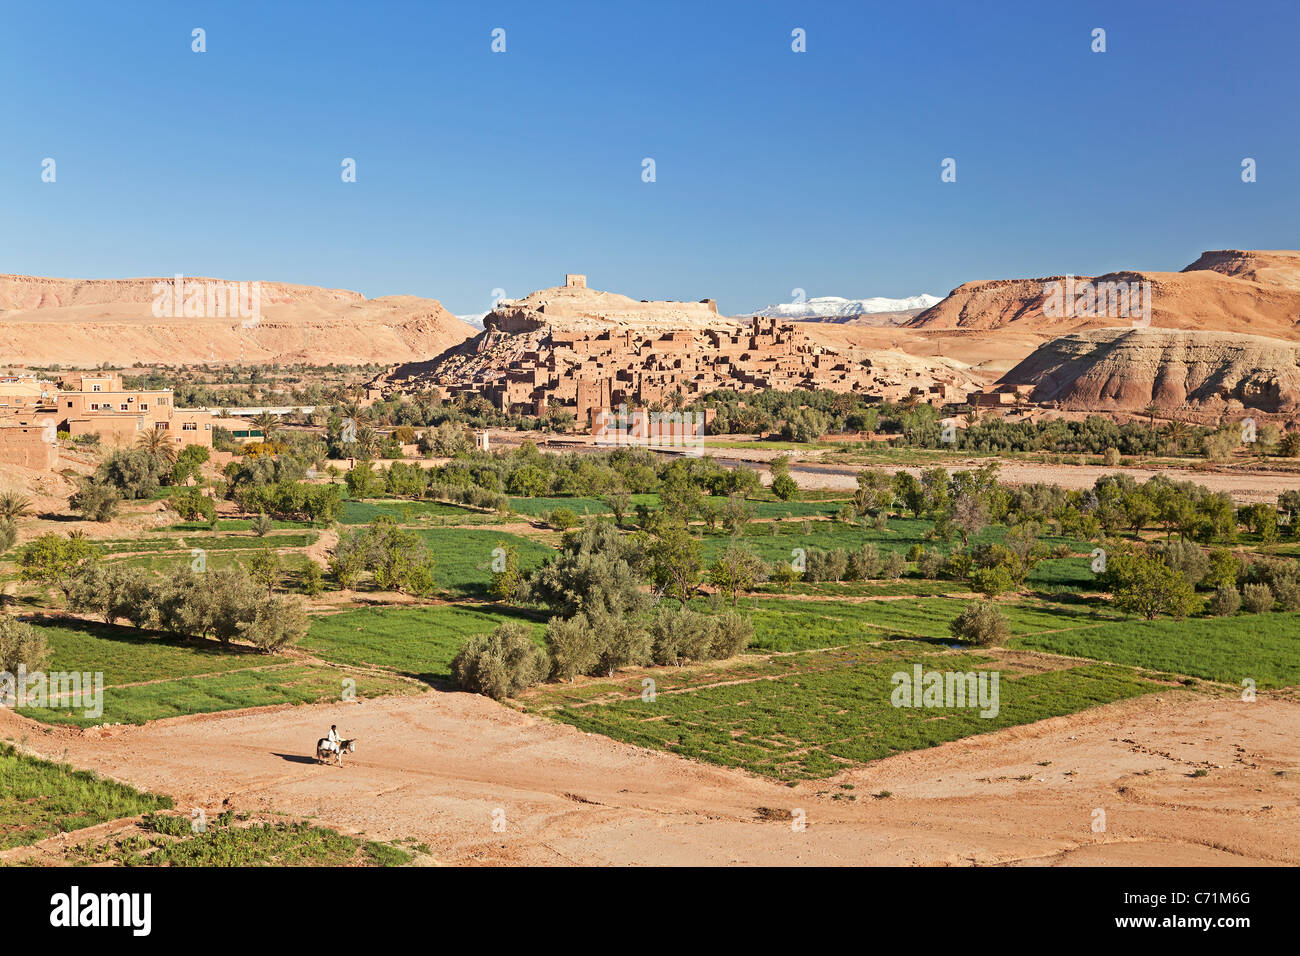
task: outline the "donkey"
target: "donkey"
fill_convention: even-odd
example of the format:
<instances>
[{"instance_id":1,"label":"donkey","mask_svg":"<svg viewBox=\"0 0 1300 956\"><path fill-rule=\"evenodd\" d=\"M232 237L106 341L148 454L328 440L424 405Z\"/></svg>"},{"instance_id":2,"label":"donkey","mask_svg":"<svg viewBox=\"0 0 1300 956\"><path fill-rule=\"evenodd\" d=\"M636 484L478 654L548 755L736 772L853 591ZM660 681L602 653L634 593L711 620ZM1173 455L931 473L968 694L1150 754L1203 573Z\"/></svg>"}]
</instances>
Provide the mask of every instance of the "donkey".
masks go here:
<instances>
[{"instance_id":1,"label":"donkey","mask_svg":"<svg viewBox=\"0 0 1300 956\"><path fill-rule=\"evenodd\" d=\"M331 745L328 738L320 738L317 745L316 755L318 762L327 762L331 755L335 757L338 765L342 767L342 755L346 753L350 754L355 752L355 739L341 740L336 751Z\"/></svg>"}]
</instances>

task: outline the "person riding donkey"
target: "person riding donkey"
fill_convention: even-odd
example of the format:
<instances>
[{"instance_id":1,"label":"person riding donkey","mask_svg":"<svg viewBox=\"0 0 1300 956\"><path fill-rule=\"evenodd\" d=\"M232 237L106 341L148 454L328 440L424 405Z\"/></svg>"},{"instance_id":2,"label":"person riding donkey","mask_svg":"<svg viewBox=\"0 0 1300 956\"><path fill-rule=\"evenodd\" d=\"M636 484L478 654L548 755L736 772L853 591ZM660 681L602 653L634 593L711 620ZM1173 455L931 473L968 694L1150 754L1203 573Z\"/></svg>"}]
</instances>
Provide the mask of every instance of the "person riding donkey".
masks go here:
<instances>
[{"instance_id":1,"label":"person riding donkey","mask_svg":"<svg viewBox=\"0 0 1300 956\"><path fill-rule=\"evenodd\" d=\"M326 743L327 749L333 752L337 752L341 741L341 738L337 731L336 725L331 725L330 731L325 739Z\"/></svg>"}]
</instances>

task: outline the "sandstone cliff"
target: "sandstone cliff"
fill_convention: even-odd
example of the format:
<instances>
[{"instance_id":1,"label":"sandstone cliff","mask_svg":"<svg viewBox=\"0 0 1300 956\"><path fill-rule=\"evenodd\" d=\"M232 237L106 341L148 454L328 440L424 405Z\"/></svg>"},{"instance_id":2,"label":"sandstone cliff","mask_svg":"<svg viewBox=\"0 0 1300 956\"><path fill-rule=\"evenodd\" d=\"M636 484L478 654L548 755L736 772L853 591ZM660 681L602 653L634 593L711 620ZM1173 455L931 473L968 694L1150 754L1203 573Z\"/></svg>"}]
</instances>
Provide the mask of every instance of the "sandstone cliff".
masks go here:
<instances>
[{"instance_id":1,"label":"sandstone cliff","mask_svg":"<svg viewBox=\"0 0 1300 956\"><path fill-rule=\"evenodd\" d=\"M0 275L0 354L6 364L88 366L108 362L126 366L140 361L173 364L215 362L349 364L399 362L438 353L469 338L476 331L447 312L436 300L405 295L368 299L356 292L271 282L260 282L259 316L255 322L231 308L223 315L184 315L182 307L163 309L163 318L155 317L156 283L171 283L173 278L86 280ZM188 282L214 283L219 280L186 277Z\"/></svg>"},{"instance_id":2,"label":"sandstone cliff","mask_svg":"<svg viewBox=\"0 0 1300 956\"><path fill-rule=\"evenodd\" d=\"M1217 332L1145 328L1078 331L1043 344L1001 379L1004 384L1033 384L1033 402L1054 402L1067 409L1139 411L1153 404L1164 410L1224 411L1232 402L1261 412L1287 414L1300 410L1300 344L1268 337Z\"/></svg>"},{"instance_id":3,"label":"sandstone cliff","mask_svg":"<svg viewBox=\"0 0 1300 956\"><path fill-rule=\"evenodd\" d=\"M1300 341L1300 252L1261 252L1232 250L1206 253L1181 272L1122 271L1096 277L1074 276L1075 283L1092 282L1150 283L1151 328L1190 329L1261 335ZM1105 315L1047 314L1046 284L1067 281L1063 275L1040 278L970 281L953 290L949 296L908 323L909 328L928 331L947 329L986 330L1008 329L1036 333L1059 334L1083 329L1133 327L1132 319Z\"/></svg>"}]
</instances>

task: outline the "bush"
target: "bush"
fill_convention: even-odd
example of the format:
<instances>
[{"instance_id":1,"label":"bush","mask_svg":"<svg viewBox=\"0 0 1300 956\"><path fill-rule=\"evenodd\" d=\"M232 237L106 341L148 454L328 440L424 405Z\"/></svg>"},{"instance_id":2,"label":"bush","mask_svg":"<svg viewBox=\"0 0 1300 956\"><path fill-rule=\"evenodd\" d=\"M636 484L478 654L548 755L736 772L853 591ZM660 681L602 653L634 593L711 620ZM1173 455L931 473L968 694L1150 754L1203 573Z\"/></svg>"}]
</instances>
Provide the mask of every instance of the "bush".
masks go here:
<instances>
[{"instance_id":1,"label":"bush","mask_svg":"<svg viewBox=\"0 0 1300 956\"><path fill-rule=\"evenodd\" d=\"M551 617L545 633L545 641L551 660L550 676L554 679L569 681L578 676L594 673L599 659L599 641L585 616L580 614L568 619Z\"/></svg>"},{"instance_id":2,"label":"bush","mask_svg":"<svg viewBox=\"0 0 1300 956\"><path fill-rule=\"evenodd\" d=\"M649 628L652 641L652 658L657 665L681 664L688 660L702 660L709 659L713 642L713 624L709 616L684 608L670 610L665 608L658 611Z\"/></svg>"},{"instance_id":3,"label":"bush","mask_svg":"<svg viewBox=\"0 0 1300 956\"><path fill-rule=\"evenodd\" d=\"M771 490L775 497L781 500L786 501L797 498L799 489L797 483L787 474L781 474L774 478L771 484Z\"/></svg>"},{"instance_id":4,"label":"bush","mask_svg":"<svg viewBox=\"0 0 1300 956\"><path fill-rule=\"evenodd\" d=\"M886 579L897 580L903 576L907 569L907 561L902 555L896 552L888 552L883 559L881 569L881 576Z\"/></svg>"},{"instance_id":5,"label":"bush","mask_svg":"<svg viewBox=\"0 0 1300 956\"><path fill-rule=\"evenodd\" d=\"M925 579L938 579L944 571L946 560L944 555L937 550L923 550L916 560L918 573Z\"/></svg>"},{"instance_id":6,"label":"bush","mask_svg":"<svg viewBox=\"0 0 1300 956\"><path fill-rule=\"evenodd\" d=\"M753 623L742 614L732 611L713 616L700 613L687 608L660 610L651 623L652 658L655 663L663 665L680 665L689 661L703 661L729 658L748 647L753 637Z\"/></svg>"},{"instance_id":7,"label":"bush","mask_svg":"<svg viewBox=\"0 0 1300 956\"><path fill-rule=\"evenodd\" d=\"M975 601L965 607L961 613L950 623L950 630L955 638L977 646L991 646L1005 641L1010 636L1010 625L1004 614L994 603L985 601Z\"/></svg>"},{"instance_id":8,"label":"bush","mask_svg":"<svg viewBox=\"0 0 1300 956\"><path fill-rule=\"evenodd\" d=\"M849 555L845 572L845 577L851 581L867 580L878 576L880 572L880 558L877 547L872 543L866 543Z\"/></svg>"},{"instance_id":9,"label":"bush","mask_svg":"<svg viewBox=\"0 0 1300 956\"><path fill-rule=\"evenodd\" d=\"M1237 612L1241 606L1242 602L1241 597L1235 586L1229 585L1223 585L1218 587L1207 603L1207 612L1213 616L1228 616Z\"/></svg>"},{"instance_id":10,"label":"bush","mask_svg":"<svg viewBox=\"0 0 1300 956\"><path fill-rule=\"evenodd\" d=\"M551 669L545 652L534 643L526 626L512 622L500 625L490 633L472 636L457 653L451 664L451 676L461 689L502 700L542 681Z\"/></svg>"},{"instance_id":11,"label":"bush","mask_svg":"<svg viewBox=\"0 0 1300 956\"><path fill-rule=\"evenodd\" d=\"M0 553L6 552L16 544L18 536L16 523L12 519L6 518L0 518Z\"/></svg>"},{"instance_id":12,"label":"bush","mask_svg":"<svg viewBox=\"0 0 1300 956\"><path fill-rule=\"evenodd\" d=\"M1265 584L1246 584L1242 589L1241 602L1243 609L1249 613L1262 613L1271 610L1274 604L1275 600L1272 590Z\"/></svg>"},{"instance_id":13,"label":"bush","mask_svg":"<svg viewBox=\"0 0 1300 956\"><path fill-rule=\"evenodd\" d=\"M753 625L749 618L733 611L729 611L715 618L715 631L711 651L713 659L727 659L745 650L752 641L754 633Z\"/></svg>"},{"instance_id":14,"label":"bush","mask_svg":"<svg viewBox=\"0 0 1300 956\"><path fill-rule=\"evenodd\" d=\"M581 521L573 510L563 507L559 507L550 512L546 517L546 522L553 528L560 531L566 531L579 525Z\"/></svg>"},{"instance_id":15,"label":"bush","mask_svg":"<svg viewBox=\"0 0 1300 956\"><path fill-rule=\"evenodd\" d=\"M69 505L86 520L105 522L112 520L118 513L121 497L117 490L108 485L87 480L82 482L79 490L70 497Z\"/></svg>"},{"instance_id":16,"label":"bush","mask_svg":"<svg viewBox=\"0 0 1300 956\"><path fill-rule=\"evenodd\" d=\"M301 598L271 597L256 604L251 619L239 623L240 636L264 652L272 653L295 643L306 634L310 623Z\"/></svg>"},{"instance_id":17,"label":"bush","mask_svg":"<svg viewBox=\"0 0 1300 956\"><path fill-rule=\"evenodd\" d=\"M1300 583L1295 578L1283 577L1273 582L1270 587L1276 601L1277 609L1284 611L1293 611L1300 610Z\"/></svg>"},{"instance_id":18,"label":"bush","mask_svg":"<svg viewBox=\"0 0 1300 956\"><path fill-rule=\"evenodd\" d=\"M323 571L320 565L313 560L309 560L302 573L301 588L303 594L312 597L320 596L324 589Z\"/></svg>"},{"instance_id":19,"label":"bush","mask_svg":"<svg viewBox=\"0 0 1300 956\"><path fill-rule=\"evenodd\" d=\"M174 495L169 503L183 520L190 521L202 519L206 522L212 521L216 514L215 503L197 487L190 487Z\"/></svg>"},{"instance_id":20,"label":"bush","mask_svg":"<svg viewBox=\"0 0 1300 956\"><path fill-rule=\"evenodd\" d=\"M1210 570L1210 557L1195 543L1185 539L1173 539L1153 544L1152 553L1163 560L1171 569L1181 573L1194 588L1206 578Z\"/></svg>"},{"instance_id":21,"label":"bush","mask_svg":"<svg viewBox=\"0 0 1300 956\"><path fill-rule=\"evenodd\" d=\"M44 667L49 655L48 649L44 636L31 626L5 614L0 614L0 670L15 675L21 665L29 672L37 671Z\"/></svg>"}]
</instances>

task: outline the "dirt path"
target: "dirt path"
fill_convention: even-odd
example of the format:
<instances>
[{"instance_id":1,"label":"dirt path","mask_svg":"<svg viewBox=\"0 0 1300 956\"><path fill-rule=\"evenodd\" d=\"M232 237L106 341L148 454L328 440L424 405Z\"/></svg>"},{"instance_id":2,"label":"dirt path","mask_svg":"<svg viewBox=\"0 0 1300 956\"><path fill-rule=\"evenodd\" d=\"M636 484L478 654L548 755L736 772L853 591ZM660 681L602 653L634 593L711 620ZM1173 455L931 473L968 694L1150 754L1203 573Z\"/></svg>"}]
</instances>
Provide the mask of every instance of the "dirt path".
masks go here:
<instances>
[{"instance_id":1,"label":"dirt path","mask_svg":"<svg viewBox=\"0 0 1300 956\"><path fill-rule=\"evenodd\" d=\"M25 742L30 750L177 797L179 809L282 811L381 839L417 837L444 863L641 864L1288 863L1300 861L1300 701L1267 698L1251 704L1171 692L894 757L825 781L784 784L633 747L520 713L468 694L429 692L418 697L204 715L95 732L46 731L8 711L0 711L0 736ZM331 721L359 742L356 757L341 769L314 764L306 755ZM1096 808L1107 814L1106 833L1091 830ZM792 829L792 810L805 811L807 830Z\"/></svg>"},{"instance_id":2,"label":"dirt path","mask_svg":"<svg viewBox=\"0 0 1300 956\"><path fill-rule=\"evenodd\" d=\"M1159 474L1178 481L1190 481L1216 492L1228 492L1238 503L1275 502L1282 491L1300 489L1300 474L1202 472L1191 470L1133 468L1110 468L1090 465L1076 466L999 461L999 480L1010 485L1040 483L1055 484L1067 489L1090 489L1100 476L1122 473L1141 483ZM838 490L856 490L856 474L866 466L807 464L793 464L789 470L801 489ZM989 461L972 459L937 462L952 471L975 468ZM919 477L923 468L882 466L888 472L903 471ZM767 475L767 466L758 466L758 470Z\"/></svg>"}]
</instances>

